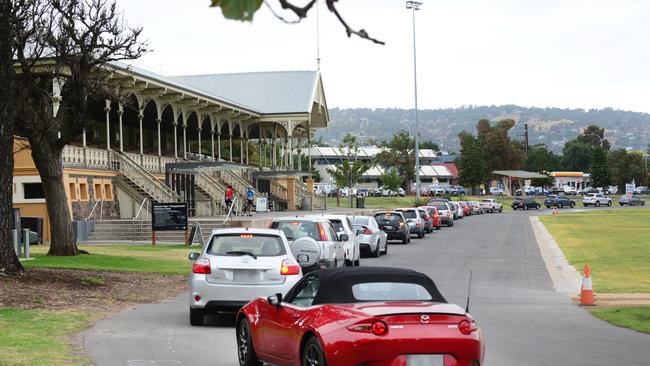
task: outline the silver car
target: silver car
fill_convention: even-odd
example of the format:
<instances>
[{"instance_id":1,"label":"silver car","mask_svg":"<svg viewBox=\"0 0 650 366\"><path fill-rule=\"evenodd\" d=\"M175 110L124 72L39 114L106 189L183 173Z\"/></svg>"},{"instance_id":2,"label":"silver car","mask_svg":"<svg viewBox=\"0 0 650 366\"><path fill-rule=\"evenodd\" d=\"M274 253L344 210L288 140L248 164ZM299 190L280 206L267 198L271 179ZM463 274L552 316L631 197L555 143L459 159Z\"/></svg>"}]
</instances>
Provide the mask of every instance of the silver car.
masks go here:
<instances>
[{"instance_id":1,"label":"silver car","mask_svg":"<svg viewBox=\"0 0 650 366\"><path fill-rule=\"evenodd\" d=\"M188 258L194 261L190 281L190 325L203 325L205 313L235 312L255 297L279 293L286 294L302 277L302 268L294 256L285 235L279 230L265 229L230 228L213 230L201 253L191 253Z\"/></svg>"},{"instance_id":2,"label":"silver car","mask_svg":"<svg viewBox=\"0 0 650 366\"><path fill-rule=\"evenodd\" d=\"M283 217L272 219L271 228L275 229L282 230L287 239L292 247L294 241L304 237L308 237L316 241L320 248L320 256L319 261L312 266L303 270L306 273L316 269L327 267L341 267L345 266L346 253L345 243L349 238L348 234L338 234L330 220L322 215L315 215L306 217Z\"/></svg>"},{"instance_id":3,"label":"silver car","mask_svg":"<svg viewBox=\"0 0 650 366\"><path fill-rule=\"evenodd\" d=\"M309 215L308 217L324 217L330 221L339 238L343 235L346 235L347 239L341 239L345 250L345 262L346 266L360 266L360 246L351 222L347 216L343 215Z\"/></svg>"},{"instance_id":4,"label":"silver car","mask_svg":"<svg viewBox=\"0 0 650 366\"><path fill-rule=\"evenodd\" d=\"M361 253L367 253L374 257L378 257L382 254L388 254L387 235L385 232L380 229L378 224L374 217L370 216L352 216L350 218L357 235L360 246Z\"/></svg>"}]
</instances>

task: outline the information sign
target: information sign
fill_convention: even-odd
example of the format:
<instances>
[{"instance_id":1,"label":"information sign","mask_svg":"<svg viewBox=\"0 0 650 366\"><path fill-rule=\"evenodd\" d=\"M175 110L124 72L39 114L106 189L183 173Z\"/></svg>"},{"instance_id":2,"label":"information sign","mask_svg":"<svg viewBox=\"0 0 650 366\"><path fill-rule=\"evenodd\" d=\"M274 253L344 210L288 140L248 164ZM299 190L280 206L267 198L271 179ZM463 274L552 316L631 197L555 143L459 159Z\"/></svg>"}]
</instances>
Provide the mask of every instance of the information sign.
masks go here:
<instances>
[{"instance_id":1,"label":"information sign","mask_svg":"<svg viewBox=\"0 0 650 366\"><path fill-rule=\"evenodd\" d=\"M188 222L187 207L187 203L153 203L152 226L152 231L172 231L187 230Z\"/></svg>"}]
</instances>

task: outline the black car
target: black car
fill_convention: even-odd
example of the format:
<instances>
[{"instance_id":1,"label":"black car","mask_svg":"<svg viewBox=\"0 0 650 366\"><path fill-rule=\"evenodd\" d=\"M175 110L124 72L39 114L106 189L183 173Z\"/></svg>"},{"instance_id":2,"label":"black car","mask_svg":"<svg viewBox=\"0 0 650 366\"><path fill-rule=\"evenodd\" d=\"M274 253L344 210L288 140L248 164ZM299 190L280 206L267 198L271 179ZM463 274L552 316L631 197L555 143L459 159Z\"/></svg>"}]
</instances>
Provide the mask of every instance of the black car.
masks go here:
<instances>
[{"instance_id":1,"label":"black car","mask_svg":"<svg viewBox=\"0 0 650 366\"><path fill-rule=\"evenodd\" d=\"M399 212L390 211L390 212L379 213L374 215L380 229L384 231L387 235L387 240L401 240L403 244L408 244L410 241L410 228L403 214Z\"/></svg>"},{"instance_id":2,"label":"black car","mask_svg":"<svg viewBox=\"0 0 650 366\"><path fill-rule=\"evenodd\" d=\"M549 196L545 199L544 204L547 208L556 207L561 208L565 207L569 207L574 208L576 204L577 203L573 200L565 196Z\"/></svg>"},{"instance_id":3,"label":"black car","mask_svg":"<svg viewBox=\"0 0 650 366\"><path fill-rule=\"evenodd\" d=\"M512 206L513 210L521 209L524 210L532 209L536 209L536 210L540 208L540 204L538 202L531 198L519 198L514 201L513 202L511 206Z\"/></svg>"}]
</instances>

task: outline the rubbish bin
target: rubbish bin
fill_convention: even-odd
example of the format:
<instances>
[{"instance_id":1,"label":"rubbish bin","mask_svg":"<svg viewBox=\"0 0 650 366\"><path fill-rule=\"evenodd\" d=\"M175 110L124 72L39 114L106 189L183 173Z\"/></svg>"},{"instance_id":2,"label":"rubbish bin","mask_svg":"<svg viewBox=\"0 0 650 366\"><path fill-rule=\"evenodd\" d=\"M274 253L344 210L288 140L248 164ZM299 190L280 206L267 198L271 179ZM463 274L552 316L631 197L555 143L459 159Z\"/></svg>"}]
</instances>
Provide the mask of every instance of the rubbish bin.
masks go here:
<instances>
[{"instance_id":1,"label":"rubbish bin","mask_svg":"<svg viewBox=\"0 0 650 366\"><path fill-rule=\"evenodd\" d=\"M307 211L311 209L311 199L308 197L305 197L301 198L301 203L300 208Z\"/></svg>"},{"instance_id":2,"label":"rubbish bin","mask_svg":"<svg viewBox=\"0 0 650 366\"><path fill-rule=\"evenodd\" d=\"M356 208L365 208L365 196L363 195L357 195L356 198Z\"/></svg>"}]
</instances>

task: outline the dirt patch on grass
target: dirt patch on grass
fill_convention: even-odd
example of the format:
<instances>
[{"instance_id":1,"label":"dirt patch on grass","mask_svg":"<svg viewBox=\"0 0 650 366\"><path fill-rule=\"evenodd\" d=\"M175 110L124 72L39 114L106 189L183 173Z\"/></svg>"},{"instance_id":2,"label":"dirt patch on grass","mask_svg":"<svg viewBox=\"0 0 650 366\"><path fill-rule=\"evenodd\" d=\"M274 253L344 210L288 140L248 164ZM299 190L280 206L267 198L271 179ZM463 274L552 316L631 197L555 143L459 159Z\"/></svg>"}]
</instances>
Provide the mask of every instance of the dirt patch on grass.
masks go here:
<instances>
[{"instance_id":1,"label":"dirt patch on grass","mask_svg":"<svg viewBox=\"0 0 650 366\"><path fill-rule=\"evenodd\" d=\"M650 293L606 293L598 294L595 295L595 305L599 307L625 307L650 306ZM577 304L579 303L579 297L573 298L573 302Z\"/></svg>"},{"instance_id":2,"label":"dirt patch on grass","mask_svg":"<svg viewBox=\"0 0 650 366\"><path fill-rule=\"evenodd\" d=\"M12 277L0 276L0 307L9 307L23 309L66 310L91 312L99 317L139 304L156 302L179 294L187 288L187 276L175 275L164 275L149 273L115 272L67 269L43 269L28 269L24 275Z\"/></svg>"}]
</instances>

